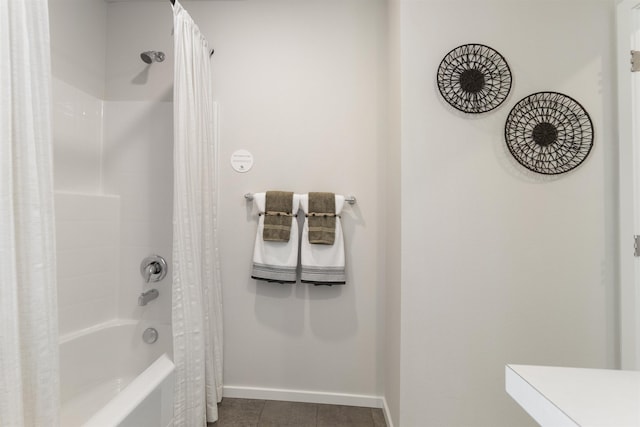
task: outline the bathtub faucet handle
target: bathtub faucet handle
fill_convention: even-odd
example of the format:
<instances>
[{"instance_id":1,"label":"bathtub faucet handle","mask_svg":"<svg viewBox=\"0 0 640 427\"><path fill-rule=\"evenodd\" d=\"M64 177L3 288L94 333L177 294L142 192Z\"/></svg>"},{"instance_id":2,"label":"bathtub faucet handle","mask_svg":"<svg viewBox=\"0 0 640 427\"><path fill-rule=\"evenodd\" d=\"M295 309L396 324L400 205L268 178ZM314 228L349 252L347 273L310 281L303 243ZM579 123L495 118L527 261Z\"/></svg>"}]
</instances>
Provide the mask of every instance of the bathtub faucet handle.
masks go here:
<instances>
[{"instance_id":1,"label":"bathtub faucet handle","mask_svg":"<svg viewBox=\"0 0 640 427\"><path fill-rule=\"evenodd\" d=\"M141 262L140 269L141 274L146 283L157 282L161 280L166 276L167 272L167 264L165 260L161 256L157 255L152 255L147 257Z\"/></svg>"},{"instance_id":2,"label":"bathtub faucet handle","mask_svg":"<svg viewBox=\"0 0 640 427\"><path fill-rule=\"evenodd\" d=\"M145 271L144 278L147 283L151 280L152 275L160 273L162 269L159 263L157 262L151 262L150 264L146 266Z\"/></svg>"}]
</instances>

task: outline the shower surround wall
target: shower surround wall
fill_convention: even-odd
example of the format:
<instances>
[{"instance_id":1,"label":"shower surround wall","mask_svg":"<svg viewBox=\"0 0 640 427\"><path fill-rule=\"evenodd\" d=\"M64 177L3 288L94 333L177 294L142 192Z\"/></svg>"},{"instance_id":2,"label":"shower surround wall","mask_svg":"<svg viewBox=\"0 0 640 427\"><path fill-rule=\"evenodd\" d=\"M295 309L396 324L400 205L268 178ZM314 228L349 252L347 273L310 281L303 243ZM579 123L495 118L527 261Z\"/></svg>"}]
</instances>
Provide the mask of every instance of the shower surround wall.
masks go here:
<instances>
[{"instance_id":1,"label":"shower surround wall","mask_svg":"<svg viewBox=\"0 0 640 427\"><path fill-rule=\"evenodd\" d=\"M140 272L140 262L149 255L156 254L163 256L171 267L172 236L173 192L172 156L173 152L173 104L169 102L143 101L138 102L105 101L105 133L103 153L103 189L107 194L119 194L121 202L120 255L119 259L121 284L118 290L118 317L161 321L169 324L171 320L171 272L160 282L146 284ZM160 292L160 296L143 307L137 305L139 294L153 288Z\"/></svg>"},{"instance_id":2,"label":"shower surround wall","mask_svg":"<svg viewBox=\"0 0 640 427\"><path fill-rule=\"evenodd\" d=\"M117 196L103 194L101 168L106 35L106 5L102 1L68 0L50 0L49 5L51 40L53 116L53 146L58 278L59 327L62 334L84 329L114 318L117 312L117 286L119 273L117 259L119 255L119 200Z\"/></svg>"},{"instance_id":3,"label":"shower surround wall","mask_svg":"<svg viewBox=\"0 0 640 427\"><path fill-rule=\"evenodd\" d=\"M116 317L153 320L168 323L170 319L170 277L153 286L160 290L160 297L145 307L137 306L138 295L152 286L144 283L139 271L139 263L148 254L159 253L171 261L172 161L172 103L153 101L119 103L105 100L108 5L102 0L50 0L53 89L54 184L56 191L58 262L58 282L61 334L83 329ZM130 78L145 70L145 64L137 57L128 59L128 65L137 70Z\"/></svg>"}]
</instances>

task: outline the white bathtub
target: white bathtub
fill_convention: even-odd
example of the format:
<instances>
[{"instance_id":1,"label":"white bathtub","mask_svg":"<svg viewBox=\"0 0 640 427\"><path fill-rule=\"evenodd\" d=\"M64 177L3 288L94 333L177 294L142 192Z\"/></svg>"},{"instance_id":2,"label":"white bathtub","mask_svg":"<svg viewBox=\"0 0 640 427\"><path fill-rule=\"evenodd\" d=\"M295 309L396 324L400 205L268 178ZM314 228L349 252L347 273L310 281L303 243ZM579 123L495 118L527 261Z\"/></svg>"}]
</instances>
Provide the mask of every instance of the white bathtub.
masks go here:
<instances>
[{"instance_id":1,"label":"white bathtub","mask_svg":"<svg viewBox=\"0 0 640 427\"><path fill-rule=\"evenodd\" d=\"M156 323L117 319L87 329L62 336L60 342L61 400L61 427L106 427L113 426L128 427L165 427L172 424L173 392L173 368L171 346L172 340L170 326ZM152 344L145 344L142 339L143 330L153 326L158 332L158 340Z\"/></svg>"}]
</instances>

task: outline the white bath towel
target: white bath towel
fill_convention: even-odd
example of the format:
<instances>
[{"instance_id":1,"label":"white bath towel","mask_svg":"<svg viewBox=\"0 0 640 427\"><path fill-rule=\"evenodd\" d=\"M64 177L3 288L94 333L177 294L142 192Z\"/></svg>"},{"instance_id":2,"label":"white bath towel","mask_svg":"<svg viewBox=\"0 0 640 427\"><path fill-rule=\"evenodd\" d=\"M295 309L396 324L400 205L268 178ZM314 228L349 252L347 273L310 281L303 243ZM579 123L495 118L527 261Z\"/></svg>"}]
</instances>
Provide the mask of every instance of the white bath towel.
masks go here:
<instances>
[{"instance_id":1,"label":"white bath towel","mask_svg":"<svg viewBox=\"0 0 640 427\"><path fill-rule=\"evenodd\" d=\"M345 266L344 240L341 225L341 220L339 216L344 206L345 198L341 195L335 195L335 208L336 220L335 239L333 245L319 244L310 244L308 235L309 233L308 221L304 222L301 243L301 281L307 283L313 283L319 285L334 285L346 283ZM300 204L301 208L305 214L309 214L308 194L300 195Z\"/></svg>"},{"instance_id":2,"label":"white bath towel","mask_svg":"<svg viewBox=\"0 0 640 427\"><path fill-rule=\"evenodd\" d=\"M264 214L266 207L266 193L254 193L254 202L257 208L260 213L254 249L252 272L251 277L255 279L284 283L295 283L297 280L296 269L297 271L298 251L299 243L298 224L295 215L292 219L290 238L288 242L264 241L263 237L264 221ZM293 196L292 214L296 215L299 209L301 195L295 194Z\"/></svg>"}]
</instances>

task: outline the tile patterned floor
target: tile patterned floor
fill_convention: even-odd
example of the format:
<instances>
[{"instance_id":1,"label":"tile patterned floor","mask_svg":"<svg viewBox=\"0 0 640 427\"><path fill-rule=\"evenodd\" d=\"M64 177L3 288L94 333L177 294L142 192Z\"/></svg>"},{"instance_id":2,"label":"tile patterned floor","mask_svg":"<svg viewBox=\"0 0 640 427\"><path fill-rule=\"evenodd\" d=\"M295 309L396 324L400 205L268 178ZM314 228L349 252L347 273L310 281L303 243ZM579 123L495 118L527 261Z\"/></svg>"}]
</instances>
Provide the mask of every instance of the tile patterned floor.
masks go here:
<instances>
[{"instance_id":1,"label":"tile patterned floor","mask_svg":"<svg viewBox=\"0 0 640 427\"><path fill-rule=\"evenodd\" d=\"M386 427L382 409L359 407L264 400L224 398L219 407L219 418L217 422L208 424L208 427L342 427Z\"/></svg>"}]
</instances>

